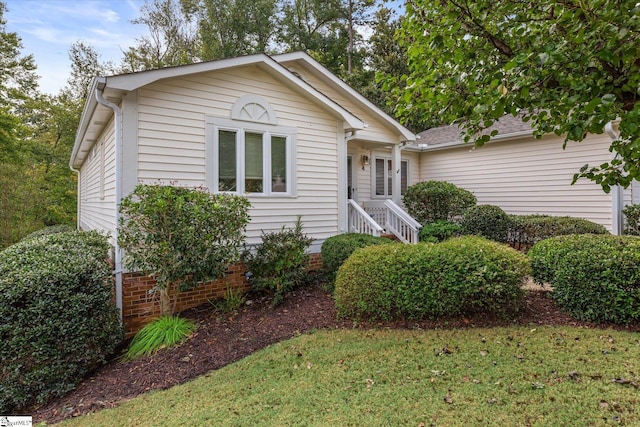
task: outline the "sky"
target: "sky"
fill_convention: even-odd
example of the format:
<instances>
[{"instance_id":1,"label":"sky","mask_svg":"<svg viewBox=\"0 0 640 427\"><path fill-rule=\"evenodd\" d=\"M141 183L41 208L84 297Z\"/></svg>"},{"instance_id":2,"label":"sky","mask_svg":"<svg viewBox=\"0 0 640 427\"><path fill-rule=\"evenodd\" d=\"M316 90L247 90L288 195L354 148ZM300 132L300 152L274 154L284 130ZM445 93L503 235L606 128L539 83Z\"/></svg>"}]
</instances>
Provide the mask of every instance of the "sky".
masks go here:
<instances>
[{"instance_id":1,"label":"sky","mask_svg":"<svg viewBox=\"0 0 640 427\"><path fill-rule=\"evenodd\" d=\"M22 40L23 46L22 55L32 54L35 59L41 92L56 95L64 86L70 73L70 63L68 52L72 44L81 40L92 46L100 55L100 61L112 61L118 65L122 58L122 52L135 43L136 39L148 35L146 26L131 23L138 15L145 0L2 0L7 6L8 11L4 17L7 22L6 27L9 32L16 32ZM399 0L386 2L393 7L400 8L403 2Z\"/></svg>"},{"instance_id":2,"label":"sky","mask_svg":"<svg viewBox=\"0 0 640 427\"><path fill-rule=\"evenodd\" d=\"M120 62L123 50L135 43L135 39L148 34L144 25L135 25L129 22L139 16L140 7L144 4L143 0L4 0L8 10L4 17L7 22L6 26L8 31L18 33L23 43L22 55L33 54L36 63L40 89L43 93L56 94L65 84L70 72L69 49L72 44L81 40L94 47L99 54L102 61L112 60L116 63Z\"/></svg>"}]
</instances>

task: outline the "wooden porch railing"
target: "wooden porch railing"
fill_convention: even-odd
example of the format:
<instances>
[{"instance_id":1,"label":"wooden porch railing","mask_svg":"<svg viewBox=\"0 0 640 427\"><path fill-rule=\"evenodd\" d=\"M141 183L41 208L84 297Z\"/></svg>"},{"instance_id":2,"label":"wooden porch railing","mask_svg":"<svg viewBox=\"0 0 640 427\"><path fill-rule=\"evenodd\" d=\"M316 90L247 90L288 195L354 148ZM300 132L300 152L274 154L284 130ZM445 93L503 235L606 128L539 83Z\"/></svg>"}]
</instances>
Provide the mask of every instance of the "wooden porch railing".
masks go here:
<instances>
[{"instance_id":1,"label":"wooden porch railing","mask_svg":"<svg viewBox=\"0 0 640 427\"><path fill-rule=\"evenodd\" d=\"M393 233L401 242L414 244L419 242L419 230L422 226L405 211L399 206L391 200L385 200L384 205L386 209L386 220L385 224L387 231Z\"/></svg>"},{"instance_id":2,"label":"wooden porch railing","mask_svg":"<svg viewBox=\"0 0 640 427\"><path fill-rule=\"evenodd\" d=\"M349 232L369 234L375 236L380 236L384 229L375 221L371 217L364 209L353 200L349 198L348 203L348 228Z\"/></svg>"}]
</instances>

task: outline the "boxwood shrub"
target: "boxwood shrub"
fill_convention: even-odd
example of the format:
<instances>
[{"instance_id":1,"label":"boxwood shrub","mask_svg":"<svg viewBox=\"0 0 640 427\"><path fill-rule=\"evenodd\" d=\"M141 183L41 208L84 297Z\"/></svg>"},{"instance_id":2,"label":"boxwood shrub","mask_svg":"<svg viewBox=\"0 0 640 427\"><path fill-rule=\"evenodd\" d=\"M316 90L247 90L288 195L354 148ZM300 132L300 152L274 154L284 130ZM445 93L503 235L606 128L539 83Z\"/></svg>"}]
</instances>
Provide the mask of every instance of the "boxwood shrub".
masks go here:
<instances>
[{"instance_id":1,"label":"boxwood shrub","mask_svg":"<svg viewBox=\"0 0 640 427\"><path fill-rule=\"evenodd\" d=\"M366 320L387 320L397 318L419 319L463 315L482 311L500 315L509 315L517 311L523 293L521 285L530 268L526 256L505 245L477 236L466 236L453 238L439 244L423 243L416 245L385 245L373 246L357 250L340 268L336 279L335 298L338 316Z\"/></svg>"},{"instance_id":2,"label":"boxwood shrub","mask_svg":"<svg viewBox=\"0 0 640 427\"><path fill-rule=\"evenodd\" d=\"M509 230L511 226L511 219L500 207L493 205L477 205L468 209L464 214L460 223L463 233L471 235L480 235L494 241L502 242L506 242Z\"/></svg>"},{"instance_id":3,"label":"boxwood shrub","mask_svg":"<svg viewBox=\"0 0 640 427\"><path fill-rule=\"evenodd\" d=\"M428 242L435 243L449 239L460 234L462 230L461 226L452 222L441 220L439 220L433 223L425 224L419 231L419 240L422 242Z\"/></svg>"},{"instance_id":4,"label":"boxwood shrub","mask_svg":"<svg viewBox=\"0 0 640 427\"><path fill-rule=\"evenodd\" d=\"M534 280L553 284L552 297L558 305L578 319L597 322L627 323L640 318L640 238L632 236L590 235L589 234L561 236L542 241L533 246L529 252Z\"/></svg>"},{"instance_id":5,"label":"boxwood shrub","mask_svg":"<svg viewBox=\"0 0 640 427\"><path fill-rule=\"evenodd\" d=\"M71 232L76 230L76 227L70 225L61 224L55 225L42 228L31 233L22 239L24 240L46 235L67 232Z\"/></svg>"},{"instance_id":6,"label":"boxwood shrub","mask_svg":"<svg viewBox=\"0 0 640 427\"><path fill-rule=\"evenodd\" d=\"M357 249L374 245L394 243L390 239L359 233L347 233L333 236L325 240L321 247L321 258L324 272L327 274L327 279L332 283L335 279L336 274L339 268L350 255Z\"/></svg>"},{"instance_id":7,"label":"boxwood shrub","mask_svg":"<svg viewBox=\"0 0 640 427\"><path fill-rule=\"evenodd\" d=\"M539 241L553 237L564 235L577 234L609 234L605 227L601 225L585 219L566 216L561 217L544 215L510 215L511 225L508 235L508 241L512 246L525 245L532 245Z\"/></svg>"},{"instance_id":8,"label":"boxwood shrub","mask_svg":"<svg viewBox=\"0 0 640 427\"><path fill-rule=\"evenodd\" d=\"M28 405L43 402L52 397L63 395L74 388L84 375L103 363L121 341L122 337L118 311L112 301L111 269L107 261L109 246L107 238L95 232L69 232L45 235L22 241L0 252L0 359L2 363L0 374L0 413L10 413Z\"/></svg>"},{"instance_id":9,"label":"boxwood shrub","mask_svg":"<svg viewBox=\"0 0 640 427\"><path fill-rule=\"evenodd\" d=\"M426 224L433 223L440 220L447 221L453 221L457 219L469 208L475 205L477 201L475 196L470 192L451 183L444 181L434 181L422 182L408 187L403 198L403 202L409 214L421 224Z\"/></svg>"}]
</instances>

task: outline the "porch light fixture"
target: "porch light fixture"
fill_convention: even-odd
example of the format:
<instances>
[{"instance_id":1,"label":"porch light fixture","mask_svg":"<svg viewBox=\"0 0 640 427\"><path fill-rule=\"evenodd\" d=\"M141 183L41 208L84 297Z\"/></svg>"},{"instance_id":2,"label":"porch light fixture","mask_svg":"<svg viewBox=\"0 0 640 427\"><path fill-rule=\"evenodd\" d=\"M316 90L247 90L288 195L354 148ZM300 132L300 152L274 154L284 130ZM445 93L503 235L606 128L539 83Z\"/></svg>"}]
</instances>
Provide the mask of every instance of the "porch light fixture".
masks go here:
<instances>
[{"instance_id":1,"label":"porch light fixture","mask_svg":"<svg viewBox=\"0 0 640 427\"><path fill-rule=\"evenodd\" d=\"M364 167L369 165L370 163L369 158L370 157L366 155L362 155L361 158L361 164L364 171Z\"/></svg>"}]
</instances>

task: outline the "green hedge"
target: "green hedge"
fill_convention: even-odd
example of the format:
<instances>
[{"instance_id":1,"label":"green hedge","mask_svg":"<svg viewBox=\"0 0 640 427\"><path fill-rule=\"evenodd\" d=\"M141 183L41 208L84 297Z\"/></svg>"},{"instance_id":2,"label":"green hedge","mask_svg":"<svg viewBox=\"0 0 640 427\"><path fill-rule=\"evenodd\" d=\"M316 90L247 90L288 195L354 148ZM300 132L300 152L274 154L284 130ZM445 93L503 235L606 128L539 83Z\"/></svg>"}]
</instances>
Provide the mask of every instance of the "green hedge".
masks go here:
<instances>
[{"instance_id":1,"label":"green hedge","mask_svg":"<svg viewBox=\"0 0 640 427\"><path fill-rule=\"evenodd\" d=\"M508 235L507 242L513 246L520 245L532 245L539 241L553 237L564 235L577 234L609 234L609 232L601 225L585 219L566 216L561 217L544 215L510 215L511 223Z\"/></svg>"},{"instance_id":2,"label":"green hedge","mask_svg":"<svg viewBox=\"0 0 640 427\"><path fill-rule=\"evenodd\" d=\"M327 275L327 279L331 282L333 282L339 268L350 255L357 249L375 245L393 243L393 241L383 237L379 237L358 233L348 233L333 236L325 240L321 247L321 257L323 269Z\"/></svg>"},{"instance_id":3,"label":"green hedge","mask_svg":"<svg viewBox=\"0 0 640 427\"><path fill-rule=\"evenodd\" d=\"M636 204L632 205L627 205L622 211L626 219L625 234L632 235L640 236L640 204Z\"/></svg>"},{"instance_id":4,"label":"green hedge","mask_svg":"<svg viewBox=\"0 0 640 427\"><path fill-rule=\"evenodd\" d=\"M46 235L67 232L71 232L76 230L76 227L69 225L59 224L61 225L55 225L42 228L31 233L21 240L29 239Z\"/></svg>"},{"instance_id":5,"label":"green hedge","mask_svg":"<svg viewBox=\"0 0 640 427\"><path fill-rule=\"evenodd\" d=\"M439 220L435 222L426 224L419 230L419 240L422 242L428 242L435 243L443 241L460 234L462 229L460 225L447 221Z\"/></svg>"},{"instance_id":6,"label":"green hedge","mask_svg":"<svg viewBox=\"0 0 640 427\"><path fill-rule=\"evenodd\" d=\"M409 214L421 224L426 224L433 223L440 220L445 221L453 221L459 218L467 209L476 204L476 197L470 192L451 183L444 181L426 181L408 187L403 198L403 202Z\"/></svg>"},{"instance_id":7,"label":"green hedge","mask_svg":"<svg viewBox=\"0 0 640 427\"><path fill-rule=\"evenodd\" d=\"M541 283L551 283L554 289L551 295L558 305L569 312L578 319L599 322L608 321L618 323L627 323L640 318L640 238L632 236L590 235L589 234L561 236L542 241L533 246L529 252L534 280Z\"/></svg>"},{"instance_id":8,"label":"green hedge","mask_svg":"<svg viewBox=\"0 0 640 427\"><path fill-rule=\"evenodd\" d=\"M462 217L460 224L464 234L473 235L480 235L494 241L502 242L506 242L510 227L512 226L512 220L500 207L492 205L476 205L467 210Z\"/></svg>"},{"instance_id":9,"label":"green hedge","mask_svg":"<svg viewBox=\"0 0 640 427\"><path fill-rule=\"evenodd\" d=\"M31 404L43 402L54 396L61 396L73 389L86 374L103 363L121 341L122 335L118 312L112 301L111 270L107 258L110 247L106 238L95 232L70 232L45 235L20 242L0 252L0 359L2 363L0 374L0 413L9 413Z\"/></svg>"},{"instance_id":10,"label":"green hedge","mask_svg":"<svg viewBox=\"0 0 640 427\"><path fill-rule=\"evenodd\" d=\"M336 280L335 297L338 316L368 320L402 318L419 319L461 315L480 312L508 315L517 311L522 294L521 283L530 270L526 256L504 245L476 236L456 237L438 244L424 243L416 245L384 245L368 247L357 251L340 267Z\"/></svg>"}]
</instances>

